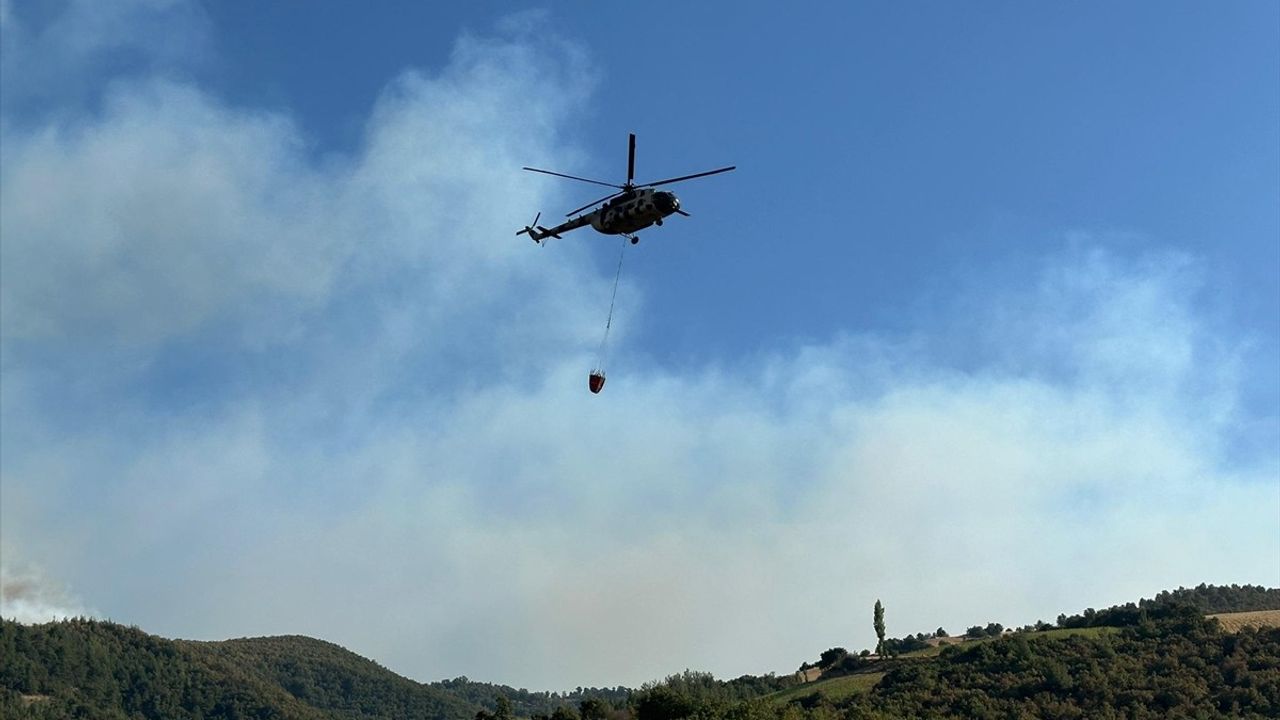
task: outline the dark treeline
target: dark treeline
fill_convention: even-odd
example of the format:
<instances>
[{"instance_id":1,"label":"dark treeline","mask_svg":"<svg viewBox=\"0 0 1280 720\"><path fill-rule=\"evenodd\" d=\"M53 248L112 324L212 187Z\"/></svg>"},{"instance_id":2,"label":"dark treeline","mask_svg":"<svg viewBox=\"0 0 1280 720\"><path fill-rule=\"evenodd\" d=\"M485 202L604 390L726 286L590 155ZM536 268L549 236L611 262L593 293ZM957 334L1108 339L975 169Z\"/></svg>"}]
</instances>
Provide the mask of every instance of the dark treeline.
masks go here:
<instances>
[{"instance_id":1,"label":"dark treeline","mask_svg":"<svg viewBox=\"0 0 1280 720\"><path fill-rule=\"evenodd\" d=\"M1124 627L1138 625L1144 616L1159 617L1183 606L1191 606L1206 614L1268 610L1280 610L1280 589L1268 589L1261 586L1243 585L1217 586L1202 584L1194 588L1180 588L1174 591L1164 591L1152 598L1110 607L1102 610L1086 609L1083 613L1069 616L1064 614L1057 617L1057 626L1063 628L1101 627Z\"/></svg>"},{"instance_id":2,"label":"dark treeline","mask_svg":"<svg viewBox=\"0 0 1280 720\"><path fill-rule=\"evenodd\" d=\"M761 676L746 675L732 680L719 680L709 673L687 670L658 681L644 684L638 691L628 691L626 698L617 698L612 702L599 698L586 698L575 705L562 703L549 714L534 714L530 720L635 720L639 717L682 718L700 714L730 712L767 695L797 684L793 677L780 678L772 674ZM511 712L512 704L503 696L499 696L495 713L483 709L474 720L513 720Z\"/></svg>"},{"instance_id":3,"label":"dark treeline","mask_svg":"<svg viewBox=\"0 0 1280 720\"><path fill-rule=\"evenodd\" d=\"M1244 585L1215 586L1202 583L1194 588L1179 588L1174 591L1163 591L1154 598L1141 600L1139 606L1171 603L1189 603L1200 609L1206 614L1270 610L1280 610L1280 588L1266 588L1262 586Z\"/></svg>"},{"instance_id":4,"label":"dark treeline","mask_svg":"<svg viewBox=\"0 0 1280 720\"><path fill-rule=\"evenodd\" d=\"M662 695L670 692L698 703L729 704L752 699L794 686L799 682L792 676L781 677L771 674L760 676L745 675L735 679L724 681L715 679L711 673L687 670L682 673L669 676L664 680L644 684L630 699L633 706L650 699L653 694Z\"/></svg>"},{"instance_id":5,"label":"dark treeline","mask_svg":"<svg viewBox=\"0 0 1280 720\"><path fill-rule=\"evenodd\" d=\"M581 687L565 692L548 692L517 689L504 685L473 681L463 676L454 679L435 682L429 685L453 694L492 713L498 711L498 698L507 698L514 716L531 718L541 715L551 716L558 708L575 709L586 701L596 701L611 709L625 706L631 690L621 686L610 688Z\"/></svg>"}]
</instances>

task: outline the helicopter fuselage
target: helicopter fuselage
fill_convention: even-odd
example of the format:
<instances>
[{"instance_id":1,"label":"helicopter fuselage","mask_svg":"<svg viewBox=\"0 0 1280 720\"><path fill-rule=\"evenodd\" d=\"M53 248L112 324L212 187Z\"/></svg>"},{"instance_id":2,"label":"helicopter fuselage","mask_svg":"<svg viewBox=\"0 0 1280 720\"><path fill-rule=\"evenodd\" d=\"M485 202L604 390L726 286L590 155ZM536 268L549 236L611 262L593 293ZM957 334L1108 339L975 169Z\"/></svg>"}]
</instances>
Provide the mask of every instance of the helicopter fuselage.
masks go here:
<instances>
[{"instance_id":1,"label":"helicopter fuselage","mask_svg":"<svg viewBox=\"0 0 1280 720\"><path fill-rule=\"evenodd\" d=\"M670 191L658 191L651 188L642 188L629 191L605 204L590 214L590 224L596 230L604 234L630 234L655 224L660 224L664 218L676 212L679 208L679 199Z\"/></svg>"},{"instance_id":2,"label":"helicopter fuselage","mask_svg":"<svg viewBox=\"0 0 1280 720\"><path fill-rule=\"evenodd\" d=\"M680 203L674 193L646 188L633 188L622 193L591 212L575 217L558 226L548 228L538 225L524 227L519 234L529 234L534 241L539 243L546 237L559 237L563 233L589 225L599 233L628 236L636 243L635 232L655 224L661 225L665 217L680 211Z\"/></svg>"}]
</instances>

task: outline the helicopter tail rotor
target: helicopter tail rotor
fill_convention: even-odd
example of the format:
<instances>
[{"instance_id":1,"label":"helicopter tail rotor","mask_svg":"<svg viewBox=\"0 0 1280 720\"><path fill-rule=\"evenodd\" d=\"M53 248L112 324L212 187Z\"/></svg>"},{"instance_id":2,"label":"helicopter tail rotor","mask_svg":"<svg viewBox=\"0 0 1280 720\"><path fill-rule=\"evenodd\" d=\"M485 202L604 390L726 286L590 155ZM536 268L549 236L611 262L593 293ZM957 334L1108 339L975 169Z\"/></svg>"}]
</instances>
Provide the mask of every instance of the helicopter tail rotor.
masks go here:
<instances>
[{"instance_id":1,"label":"helicopter tail rotor","mask_svg":"<svg viewBox=\"0 0 1280 720\"><path fill-rule=\"evenodd\" d=\"M548 229L537 224L541 213L538 211L532 224L516 232L517 236L521 234L528 234L535 243L541 244L541 241L550 234Z\"/></svg>"}]
</instances>

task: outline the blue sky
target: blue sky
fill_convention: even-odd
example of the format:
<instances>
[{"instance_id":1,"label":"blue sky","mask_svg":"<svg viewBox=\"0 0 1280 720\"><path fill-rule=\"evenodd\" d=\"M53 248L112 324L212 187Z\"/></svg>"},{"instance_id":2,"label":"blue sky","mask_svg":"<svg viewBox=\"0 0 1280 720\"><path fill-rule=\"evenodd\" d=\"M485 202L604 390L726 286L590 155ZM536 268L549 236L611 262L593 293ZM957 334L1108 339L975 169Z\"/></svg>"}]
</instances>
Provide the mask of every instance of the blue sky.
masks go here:
<instances>
[{"instance_id":1,"label":"blue sky","mask_svg":"<svg viewBox=\"0 0 1280 720\"><path fill-rule=\"evenodd\" d=\"M772 4L606 6L469 3L464 6L136 2L3 2L3 78L0 529L7 617L88 611L171 636L212 638L300 632L334 640L419 680L465 675L541 688L642 682L690 666L726 675L788 670L830 645L873 645L868 608L882 597L894 635L989 622L1020 624L1203 581L1280 585L1280 11L1273 3L902 3L816 4L785 14ZM676 218L627 252L604 394L586 394L618 252L617 239L580 231L541 249L512 233L539 211L551 218L594 197L592 187L518 171L525 164L614 181L624 177L627 132L638 133L637 174L644 181L736 163L737 172L675 186L692 218Z\"/></svg>"}]
</instances>

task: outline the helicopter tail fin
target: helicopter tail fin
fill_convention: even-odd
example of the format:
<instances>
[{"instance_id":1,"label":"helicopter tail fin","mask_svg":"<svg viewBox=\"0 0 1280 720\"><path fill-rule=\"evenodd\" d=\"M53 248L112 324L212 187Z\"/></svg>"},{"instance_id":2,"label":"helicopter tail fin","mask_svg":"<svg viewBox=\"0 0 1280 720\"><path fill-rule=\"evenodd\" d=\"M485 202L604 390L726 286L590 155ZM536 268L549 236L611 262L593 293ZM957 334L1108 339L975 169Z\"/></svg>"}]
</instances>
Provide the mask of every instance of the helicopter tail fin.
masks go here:
<instances>
[{"instance_id":1,"label":"helicopter tail fin","mask_svg":"<svg viewBox=\"0 0 1280 720\"><path fill-rule=\"evenodd\" d=\"M526 226L521 230L517 231L516 235L524 234L528 234L533 241L540 244L542 239L546 237L548 233L546 228L536 225L540 217L540 212L535 217L532 226Z\"/></svg>"}]
</instances>

